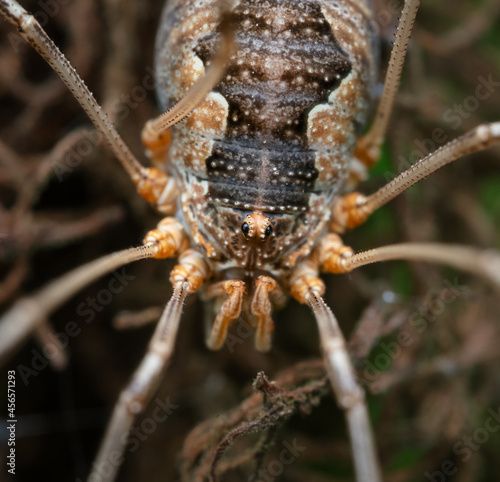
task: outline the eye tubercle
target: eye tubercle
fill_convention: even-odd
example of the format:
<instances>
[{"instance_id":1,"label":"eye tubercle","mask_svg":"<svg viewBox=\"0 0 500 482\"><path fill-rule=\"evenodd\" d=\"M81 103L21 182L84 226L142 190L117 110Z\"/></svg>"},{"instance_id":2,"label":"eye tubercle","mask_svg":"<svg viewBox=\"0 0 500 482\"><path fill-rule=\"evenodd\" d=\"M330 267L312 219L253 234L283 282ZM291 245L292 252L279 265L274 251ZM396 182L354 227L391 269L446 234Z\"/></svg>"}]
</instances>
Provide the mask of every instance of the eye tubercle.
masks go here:
<instances>
[{"instance_id":1,"label":"eye tubercle","mask_svg":"<svg viewBox=\"0 0 500 482\"><path fill-rule=\"evenodd\" d=\"M250 238L259 238L263 240L270 236L273 231L271 224L271 222L269 218L260 213L253 213L247 216L241 226L241 230L245 237Z\"/></svg>"}]
</instances>

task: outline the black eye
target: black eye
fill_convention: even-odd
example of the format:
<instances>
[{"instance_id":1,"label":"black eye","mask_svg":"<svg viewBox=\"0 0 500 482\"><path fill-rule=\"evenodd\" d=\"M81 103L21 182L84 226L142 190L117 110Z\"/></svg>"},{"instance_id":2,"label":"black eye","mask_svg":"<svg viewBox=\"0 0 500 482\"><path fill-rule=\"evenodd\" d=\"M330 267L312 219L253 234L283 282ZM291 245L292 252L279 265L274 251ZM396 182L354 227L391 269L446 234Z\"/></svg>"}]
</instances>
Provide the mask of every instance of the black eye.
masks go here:
<instances>
[{"instance_id":1,"label":"black eye","mask_svg":"<svg viewBox=\"0 0 500 482\"><path fill-rule=\"evenodd\" d=\"M249 223L244 222L241 226L241 230L246 237L249 234L250 228L248 224Z\"/></svg>"},{"instance_id":2,"label":"black eye","mask_svg":"<svg viewBox=\"0 0 500 482\"><path fill-rule=\"evenodd\" d=\"M272 234L273 230L271 226L268 226L265 231L265 237L269 237Z\"/></svg>"}]
</instances>

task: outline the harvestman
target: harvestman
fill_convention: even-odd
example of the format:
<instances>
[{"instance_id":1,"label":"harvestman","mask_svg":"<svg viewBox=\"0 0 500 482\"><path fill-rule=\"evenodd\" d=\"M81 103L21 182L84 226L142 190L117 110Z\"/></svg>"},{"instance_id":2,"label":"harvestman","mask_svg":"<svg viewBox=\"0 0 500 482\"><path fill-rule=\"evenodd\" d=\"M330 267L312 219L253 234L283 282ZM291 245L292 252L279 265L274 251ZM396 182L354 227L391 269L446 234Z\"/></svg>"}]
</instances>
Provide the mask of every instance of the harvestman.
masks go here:
<instances>
[{"instance_id":1,"label":"harvestman","mask_svg":"<svg viewBox=\"0 0 500 482\"><path fill-rule=\"evenodd\" d=\"M350 248L343 245L338 233L362 224L371 213L417 182L443 166L467 154L484 149L500 141L500 122L481 125L424 158L373 194L368 196L352 193L338 199L333 208L330 230L317 244L312 255L298 262L290 271L287 288L297 300L310 306L318 323L325 361L331 383L339 404L346 414L351 440L357 480L364 482L380 481L381 477L362 388L358 385L345 345L345 341L334 316L323 300L324 285L319 276L319 272L344 273L374 262L398 259L443 263L485 278L500 287L500 256L495 252L452 245L409 243L387 246L355 254ZM197 291L210 276L214 268L201 253L189 248L190 242L180 223L168 216L146 237L143 245L108 255L73 271L49 284L33 296L20 300L4 315L0 327L0 356L2 360L39 326L49 314L80 289L97 278L133 261L146 258L178 257L179 261L169 277L174 290L157 326L147 352L128 386L121 394L96 460L96 468L109 464L110 454L123 453L127 439L121 435L128 433L134 420L146 407L157 388L171 356L184 301L188 295ZM33 17L15 1L0 0L0 12L45 59L66 84L104 137L143 197L164 214L175 212L176 184L173 178L156 169L142 167L122 140L78 75ZM356 156L369 167L378 160L392 109L409 40L419 1L406 0L392 53L383 93L371 130L357 142ZM222 78L226 62L234 49L231 30L228 26L227 1L220 1L220 14L223 37L215 60L182 101L158 118L148 122L143 132L143 140L150 150L164 148L168 129L188 115ZM273 277L259 276L251 311L259 319L255 344L262 352L270 348L271 317L271 302L284 296ZM207 341L210 348L219 348L223 343L229 322L239 316L244 285L233 281L230 286L220 282L208 289L212 297L227 296ZM107 474L106 481L115 479L119 467L113 467Z\"/></svg>"}]
</instances>

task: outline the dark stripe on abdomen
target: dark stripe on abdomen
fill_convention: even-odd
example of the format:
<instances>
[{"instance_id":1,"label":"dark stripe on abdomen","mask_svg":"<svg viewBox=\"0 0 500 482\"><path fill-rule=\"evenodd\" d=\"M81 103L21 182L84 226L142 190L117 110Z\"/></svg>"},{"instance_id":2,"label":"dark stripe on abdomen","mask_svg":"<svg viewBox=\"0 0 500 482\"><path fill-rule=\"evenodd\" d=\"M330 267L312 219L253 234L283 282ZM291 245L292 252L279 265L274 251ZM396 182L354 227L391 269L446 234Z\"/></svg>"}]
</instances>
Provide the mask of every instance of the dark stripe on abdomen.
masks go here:
<instances>
[{"instance_id":1,"label":"dark stripe on abdomen","mask_svg":"<svg viewBox=\"0 0 500 482\"><path fill-rule=\"evenodd\" d=\"M310 192L312 191L318 172L314 165L314 155L312 151L297 150L275 151L263 148L255 149L232 143L215 142L212 155L207 162L207 166L210 170L209 183L209 197L221 204L246 209L281 212L291 212L304 210L307 206Z\"/></svg>"},{"instance_id":2,"label":"dark stripe on abdomen","mask_svg":"<svg viewBox=\"0 0 500 482\"><path fill-rule=\"evenodd\" d=\"M314 166L314 153L309 151L306 132L308 112L317 105L327 102L328 96L351 71L351 65L347 54L341 49L321 11L320 4L317 0L284 0L272 3L269 9L263 9L261 0L246 0L234 11L237 47L237 53L228 67L227 74L215 90L223 95L229 105L228 127L223 140L215 142L213 153L205 162L213 197L221 199L221 190L215 186L240 186L234 193L243 202L243 194L252 196L245 204L256 202L267 205L301 207L307 205L308 195L313 189L318 173ZM212 57L219 35L213 35L199 41L196 52L205 64ZM258 201L260 192L262 203Z\"/></svg>"}]
</instances>

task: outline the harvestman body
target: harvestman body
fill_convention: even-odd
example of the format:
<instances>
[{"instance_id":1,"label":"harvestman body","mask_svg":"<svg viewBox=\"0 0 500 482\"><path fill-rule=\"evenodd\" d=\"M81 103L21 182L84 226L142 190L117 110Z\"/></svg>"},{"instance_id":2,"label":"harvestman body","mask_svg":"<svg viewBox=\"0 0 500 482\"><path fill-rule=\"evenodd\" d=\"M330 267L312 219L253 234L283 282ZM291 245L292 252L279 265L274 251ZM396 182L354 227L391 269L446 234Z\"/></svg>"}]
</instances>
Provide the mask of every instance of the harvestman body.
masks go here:
<instances>
[{"instance_id":1,"label":"harvestman body","mask_svg":"<svg viewBox=\"0 0 500 482\"><path fill-rule=\"evenodd\" d=\"M99 468L110 465L110 455L123 452L132 422L149 402L170 359L185 297L203 287L203 296L219 307L207 336L207 345L214 350L223 346L230 323L241 316L255 326L255 346L262 352L271 349L272 305L283 303L286 293L311 307L318 323L328 373L339 405L345 411L351 438L357 480L365 482L381 480L363 392L356 381L343 337L332 313L321 298L324 288L319 272L344 273L369 263L393 258L440 262L478 274L499 285L500 256L468 248L430 244L405 244L389 246L357 254L342 244L339 234L364 222L369 214L430 173L465 154L480 150L500 141L500 123L482 125L430 155L368 198L358 193L342 194L377 160L397 88L406 49L419 1L406 1L374 127L363 137L359 137L367 118L376 79L377 37L370 3L362 1L228 0L176 0L168 4L159 29L157 64L160 98L164 108L175 106L145 126L142 137L154 167L145 169L136 161L77 74L32 17L17 2L0 0L0 13L43 56L66 83L126 169L141 195L167 216L145 237L144 245L107 256L74 271L13 306L0 324L0 353L3 358L41 323L49 313L90 281L125 264L143 258L179 257L170 279L175 290L160 319L146 355L117 404L96 461L96 470L114 480L118 467L102 472Z\"/></svg>"}]
</instances>

